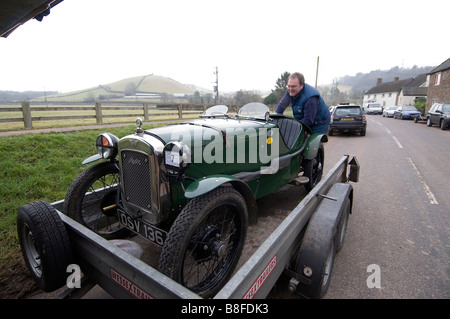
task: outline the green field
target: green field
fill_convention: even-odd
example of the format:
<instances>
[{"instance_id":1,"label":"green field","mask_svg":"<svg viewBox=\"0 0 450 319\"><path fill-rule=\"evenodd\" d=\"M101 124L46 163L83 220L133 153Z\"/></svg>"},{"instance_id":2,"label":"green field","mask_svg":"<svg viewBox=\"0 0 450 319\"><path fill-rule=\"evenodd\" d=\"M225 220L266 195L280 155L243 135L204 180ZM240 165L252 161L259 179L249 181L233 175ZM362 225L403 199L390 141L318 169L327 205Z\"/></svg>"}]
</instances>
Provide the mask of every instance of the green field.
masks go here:
<instances>
[{"instance_id":1,"label":"green field","mask_svg":"<svg viewBox=\"0 0 450 319\"><path fill-rule=\"evenodd\" d=\"M9 137L0 137L0 250L0 278L8 268L22 260L16 229L16 217L19 207L33 201L42 200L50 203L64 198L69 186L79 173L87 168L80 163L86 158L96 153L95 138L105 130L89 130L64 133L39 133L13 136ZM107 131L120 137L133 133L135 129L135 125L111 128ZM151 125L144 125L144 129L155 127Z\"/></svg>"}]
</instances>

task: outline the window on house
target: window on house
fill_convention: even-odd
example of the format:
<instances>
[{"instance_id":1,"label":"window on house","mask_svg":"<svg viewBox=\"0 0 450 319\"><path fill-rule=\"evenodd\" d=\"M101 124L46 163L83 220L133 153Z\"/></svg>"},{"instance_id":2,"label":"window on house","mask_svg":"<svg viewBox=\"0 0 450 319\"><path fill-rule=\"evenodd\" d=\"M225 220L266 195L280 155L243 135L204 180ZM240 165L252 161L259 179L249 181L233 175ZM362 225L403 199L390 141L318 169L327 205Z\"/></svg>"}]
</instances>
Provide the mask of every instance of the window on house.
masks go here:
<instances>
[{"instance_id":1,"label":"window on house","mask_svg":"<svg viewBox=\"0 0 450 319\"><path fill-rule=\"evenodd\" d=\"M385 96L384 92L381 97L384 98Z\"/></svg>"},{"instance_id":2,"label":"window on house","mask_svg":"<svg viewBox=\"0 0 450 319\"><path fill-rule=\"evenodd\" d=\"M389 92L388 97L391 97L392 95L392 93L390 93Z\"/></svg>"},{"instance_id":3,"label":"window on house","mask_svg":"<svg viewBox=\"0 0 450 319\"><path fill-rule=\"evenodd\" d=\"M437 73L435 76L435 86L441 85L440 84L441 78L441 73Z\"/></svg>"}]
</instances>

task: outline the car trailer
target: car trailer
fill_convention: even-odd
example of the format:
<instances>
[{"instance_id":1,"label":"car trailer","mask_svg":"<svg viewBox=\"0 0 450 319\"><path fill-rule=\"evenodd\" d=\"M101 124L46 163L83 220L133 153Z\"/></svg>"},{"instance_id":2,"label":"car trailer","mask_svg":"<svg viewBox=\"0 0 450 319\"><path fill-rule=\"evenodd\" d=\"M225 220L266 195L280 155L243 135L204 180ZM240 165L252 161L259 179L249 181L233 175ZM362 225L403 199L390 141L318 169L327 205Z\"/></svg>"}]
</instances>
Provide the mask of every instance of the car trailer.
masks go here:
<instances>
[{"instance_id":1,"label":"car trailer","mask_svg":"<svg viewBox=\"0 0 450 319\"><path fill-rule=\"evenodd\" d=\"M265 298L283 273L290 277L289 290L308 298L321 298L328 289L335 254L343 245L349 215L352 211L353 195L353 188L349 181L357 182L359 178L359 164L357 158L345 155L335 165L293 210L234 274L221 290L215 295L213 299L242 299ZM61 212L64 200L50 204L43 202L33 202L20 207L18 215L18 228L19 240L26 263L33 277L41 289L48 292L63 288L67 283L69 264L74 264L80 267L82 273L81 288L66 289L59 298L80 298L94 286L98 285L114 298L137 298L141 299L168 298L201 299L199 296L144 262L65 215Z\"/></svg>"}]
</instances>

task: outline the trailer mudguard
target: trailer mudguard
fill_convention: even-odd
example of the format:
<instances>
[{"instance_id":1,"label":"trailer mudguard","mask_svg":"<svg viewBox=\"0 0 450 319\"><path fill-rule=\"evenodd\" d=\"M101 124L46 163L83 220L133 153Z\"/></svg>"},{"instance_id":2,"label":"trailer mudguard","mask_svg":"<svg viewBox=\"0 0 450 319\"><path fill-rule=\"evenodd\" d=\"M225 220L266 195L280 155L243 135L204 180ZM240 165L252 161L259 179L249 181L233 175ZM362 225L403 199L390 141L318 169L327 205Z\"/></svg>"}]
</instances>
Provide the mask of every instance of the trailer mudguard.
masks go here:
<instances>
[{"instance_id":1,"label":"trailer mudguard","mask_svg":"<svg viewBox=\"0 0 450 319\"><path fill-rule=\"evenodd\" d=\"M326 196L321 195L323 198L317 209L313 214L308 224L297 255L295 266L295 271L298 282L295 292L308 298L321 298L326 292L329 286L332 266L337 248L342 246L348 215L351 211L353 192L352 185L347 183L335 183L330 188Z\"/></svg>"},{"instance_id":2,"label":"trailer mudguard","mask_svg":"<svg viewBox=\"0 0 450 319\"><path fill-rule=\"evenodd\" d=\"M242 195L246 201L249 215L249 224L255 224L257 221L257 207L255 198L250 188L244 182L237 178L229 175L219 174L208 176L198 179L193 182L186 188L185 193L185 198L191 199L200 196L209 192L217 188L218 187L228 183Z\"/></svg>"},{"instance_id":3,"label":"trailer mudguard","mask_svg":"<svg viewBox=\"0 0 450 319\"><path fill-rule=\"evenodd\" d=\"M319 133L312 133L308 138L305 149L304 154L305 159L310 160L314 159L316 156L319 149L320 144L323 142L327 142L328 140L327 135Z\"/></svg>"}]
</instances>

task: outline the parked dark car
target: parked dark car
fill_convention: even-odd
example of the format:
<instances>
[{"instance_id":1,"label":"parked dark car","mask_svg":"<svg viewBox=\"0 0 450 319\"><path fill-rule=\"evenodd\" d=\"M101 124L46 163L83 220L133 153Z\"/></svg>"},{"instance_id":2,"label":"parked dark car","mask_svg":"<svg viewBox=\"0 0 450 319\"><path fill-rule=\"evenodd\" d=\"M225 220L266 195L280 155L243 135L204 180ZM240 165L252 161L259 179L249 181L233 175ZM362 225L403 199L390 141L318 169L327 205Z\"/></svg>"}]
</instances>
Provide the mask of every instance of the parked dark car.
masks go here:
<instances>
[{"instance_id":1,"label":"parked dark car","mask_svg":"<svg viewBox=\"0 0 450 319\"><path fill-rule=\"evenodd\" d=\"M361 136L365 136L366 134L367 123L366 118L362 109L360 105L352 104L340 104L335 107L331 114L331 121L328 133L331 137L335 132L359 132Z\"/></svg>"},{"instance_id":2,"label":"parked dark car","mask_svg":"<svg viewBox=\"0 0 450 319\"><path fill-rule=\"evenodd\" d=\"M432 126L432 124L436 124L439 125L442 130L446 130L447 126L449 126L450 124L450 104L434 103L432 107L430 109L427 114L427 126Z\"/></svg>"},{"instance_id":3,"label":"parked dark car","mask_svg":"<svg viewBox=\"0 0 450 319\"><path fill-rule=\"evenodd\" d=\"M420 111L419 111L413 106L399 106L394 112L394 119L413 119L417 116L421 115Z\"/></svg>"}]
</instances>

